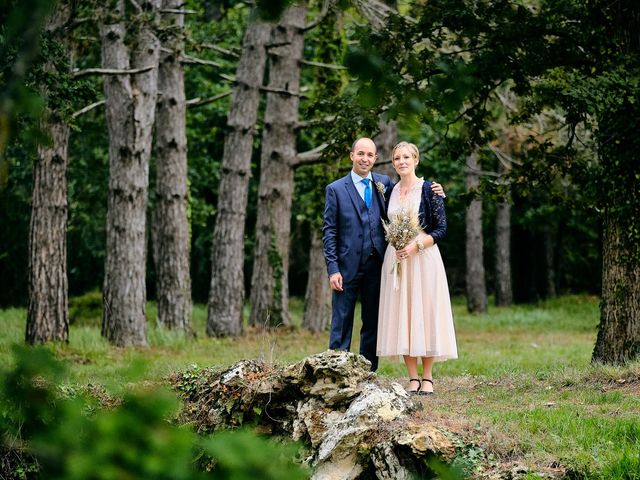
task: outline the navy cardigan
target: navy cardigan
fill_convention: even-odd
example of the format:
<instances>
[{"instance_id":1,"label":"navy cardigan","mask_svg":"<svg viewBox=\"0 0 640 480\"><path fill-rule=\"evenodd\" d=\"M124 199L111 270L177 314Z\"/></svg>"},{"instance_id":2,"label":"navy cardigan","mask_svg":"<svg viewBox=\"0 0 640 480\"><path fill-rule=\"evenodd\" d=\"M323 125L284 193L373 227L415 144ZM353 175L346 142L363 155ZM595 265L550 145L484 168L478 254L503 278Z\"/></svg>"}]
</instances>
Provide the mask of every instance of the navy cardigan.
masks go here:
<instances>
[{"instance_id":1,"label":"navy cardigan","mask_svg":"<svg viewBox=\"0 0 640 480\"><path fill-rule=\"evenodd\" d=\"M419 222L421 227L425 232L433 237L434 243L436 243L446 235L447 227L447 223L443 197L436 194L432 191L430 181L425 180L423 184L421 195L421 200L418 215Z\"/></svg>"}]
</instances>

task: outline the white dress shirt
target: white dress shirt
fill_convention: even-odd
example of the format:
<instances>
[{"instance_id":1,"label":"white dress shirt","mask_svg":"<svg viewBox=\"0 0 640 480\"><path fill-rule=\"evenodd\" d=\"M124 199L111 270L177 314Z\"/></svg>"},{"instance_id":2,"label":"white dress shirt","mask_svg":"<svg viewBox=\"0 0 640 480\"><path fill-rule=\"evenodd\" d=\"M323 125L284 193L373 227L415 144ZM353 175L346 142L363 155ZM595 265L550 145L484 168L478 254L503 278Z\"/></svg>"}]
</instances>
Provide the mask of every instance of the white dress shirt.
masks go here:
<instances>
[{"instance_id":1,"label":"white dress shirt","mask_svg":"<svg viewBox=\"0 0 640 480\"><path fill-rule=\"evenodd\" d=\"M364 200L364 195L365 185L363 181L363 177L357 174L352 170L351 173L351 178L360 196ZM366 178L370 179L370 185L372 197L373 199L373 190L374 186L372 176L370 171Z\"/></svg>"}]
</instances>

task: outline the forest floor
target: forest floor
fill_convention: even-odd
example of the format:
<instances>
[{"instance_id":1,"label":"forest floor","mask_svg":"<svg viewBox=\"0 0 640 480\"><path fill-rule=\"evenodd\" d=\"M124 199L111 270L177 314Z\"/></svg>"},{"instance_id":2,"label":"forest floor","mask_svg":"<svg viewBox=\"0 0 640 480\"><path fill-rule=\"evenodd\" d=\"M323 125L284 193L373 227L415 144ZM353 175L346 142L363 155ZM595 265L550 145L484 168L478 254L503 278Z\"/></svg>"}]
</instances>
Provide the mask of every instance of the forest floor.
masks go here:
<instances>
[{"instance_id":1,"label":"forest floor","mask_svg":"<svg viewBox=\"0 0 640 480\"><path fill-rule=\"evenodd\" d=\"M460 359L437 364L434 368L435 396L420 397L424 409L417 416L458 435L467 446L458 462L465 470L481 477L493 471L512 471L518 478L539 478L540 473L553 477L640 480L640 362L617 367L590 364L599 315L599 298L584 295L563 297L535 304L489 309L488 315L478 316L467 314L463 299L454 299L454 314ZM80 298L71 301L74 323L71 327L69 344L51 346L57 357L64 360L68 367L67 382L71 385L100 385L113 396L139 382L163 383L170 372L192 366L227 366L241 359L255 358L270 363L291 363L327 349L328 333L313 334L299 329L303 304L300 299L291 299L293 325L267 332L248 327L241 338L208 339L205 334L206 306L195 305L193 322L196 338L192 340L157 328L154 320L148 323L149 348L123 349L111 347L100 336L100 313L86 306L92 303ZM24 337L25 309L0 310L0 365L10 368L14 361L9 345L22 342ZM387 381L407 382L403 363L382 359L378 373ZM147 317L155 319L155 306L150 302ZM360 325L356 321L353 350L357 351L357 333Z\"/></svg>"}]
</instances>

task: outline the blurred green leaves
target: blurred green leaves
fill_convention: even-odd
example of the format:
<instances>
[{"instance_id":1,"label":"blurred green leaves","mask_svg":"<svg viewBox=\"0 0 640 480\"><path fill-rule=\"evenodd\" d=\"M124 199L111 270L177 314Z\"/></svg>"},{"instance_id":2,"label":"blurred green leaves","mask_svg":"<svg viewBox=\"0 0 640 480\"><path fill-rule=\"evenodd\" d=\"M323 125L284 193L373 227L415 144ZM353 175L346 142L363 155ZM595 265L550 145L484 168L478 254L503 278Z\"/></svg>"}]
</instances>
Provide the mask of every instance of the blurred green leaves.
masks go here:
<instances>
[{"instance_id":1,"label":"blurred green leaves","mask_svg":"<svg viewBox=\"0 0 640 480\"><path fill-rule=\"evenodd\" d=\"M179 402L168 390L142 387L125 393L120 403L112 407L93 410L86 409L87 399L79 393L60 388L58 384L64 373L64 368L47 349L15 346L16 366L4 376L0 394L2 439L1 452L3 457L21 455L22 463L13 461L12 470L23 472L38 470L38 478L74 480L87 479L119 480L144 478L182 480L211 478L204 470L213 470L217 479L300 479L309 477L302 468L292 462L297 448L290 444L278 444L264 439L249 431L225 432L202 438L187 428L174 425L170 421L176 414Z\"/></svg>"},{"instance_id":2,"label":"blurred green leaves","mask_svg":"<svg viewBox=\"0 0 640 480\"><path fill-rule=\"evenodd\" d=\"M217 460L215 464L216 478L227 478L237 480L253 480L257 478L268 480L286 479L292 480L309 478L309 472L290 461L298 453L295 444L268 442L248 430L231 432L232 431L221 432L204 440L202 444L205 452Z\"/></svg>"},{"instance_id":3,"label":"blurred green leaves","mask_svg":"<svg viewBox=\"0 0 640 480\"><path fill-rule=\"evenodd\" d=\"M30 67L36 57L39 50L40 30L45 18L53 3L51 0L0 0L0 191L6 186L8 167L4 159L4 153L14 125L16 115L23 114L35 117L39 114L42 108L42 103L38 95L34 95L25 85L25 80Z\"/></svg>"},{"instance_id":4,"label":"blurred green leaves","mask_svg":"<svg viewBox=\"0 0 640 480\"><path fill-rule=\"evenodd\" d=\"M461 59L451 58L439 59L437 63L440 74L434 77L432 81L432 96L441 106L442 112L446 115L460 111L463 105L466 100L473 97L474 92L480 89L480 87L475 80L476 68Z\"/></svg>"}]
</instances>

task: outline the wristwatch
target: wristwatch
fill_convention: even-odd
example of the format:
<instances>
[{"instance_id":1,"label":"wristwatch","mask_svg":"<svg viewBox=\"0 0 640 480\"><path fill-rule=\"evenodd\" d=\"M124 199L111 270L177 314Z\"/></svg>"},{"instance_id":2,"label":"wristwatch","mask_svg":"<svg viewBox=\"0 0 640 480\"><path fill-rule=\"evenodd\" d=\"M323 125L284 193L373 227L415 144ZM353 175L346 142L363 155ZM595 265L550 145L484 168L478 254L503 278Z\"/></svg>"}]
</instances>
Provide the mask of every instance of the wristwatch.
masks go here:
<instances>
[{"instance_id":1,"label":"wristwatch","mask_svg":"<svg viewBox=\"0 0 640 480\"><path fill-rule=\"evenodd\" d=\"M426 247L425 246L422 242L416 239L415 243L416 243L418 249L418 253L420 253L424 251Z\"/></svg>"}]
</instances>

